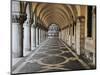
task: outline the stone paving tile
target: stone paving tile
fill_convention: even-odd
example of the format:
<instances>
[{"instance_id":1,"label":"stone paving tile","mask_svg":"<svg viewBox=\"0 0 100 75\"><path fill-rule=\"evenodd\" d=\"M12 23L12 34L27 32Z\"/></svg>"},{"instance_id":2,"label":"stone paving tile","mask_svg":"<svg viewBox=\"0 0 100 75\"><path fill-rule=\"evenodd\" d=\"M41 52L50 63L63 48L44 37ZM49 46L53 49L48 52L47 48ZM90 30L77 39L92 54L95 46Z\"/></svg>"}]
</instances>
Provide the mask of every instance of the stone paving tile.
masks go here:
<instances>
[{"instance_id":1,"label":"stone paving tile","mask_svg":"<svg viewBox=\"0 0 100 75\"><path fill-rule=\"evenodd\" d=\"M49 56L46 54L40 53L38 54L34 54L36 55L32 56L31 60L38 59Z\"/></svg>"},{"instance_id":2,"label":"stone paving tile","mask_svg":"<svg viewBox=\"0 0 100 75\"><path fill-rule=\"evenodd\" d=\"M37 52L44 52L48 50L46 49L42 49L44 48L41 49Z\"/></svg>"},{"instance_id":3,"label":"stone paving tile","mask_svg":"<svg viewBox=\"0 0 100 75\"><path fill-rule=\"evenodd\" d=\"M68 57L76 57L74 56L73 56L71 52L65 52L60 55L70 58Z\"/></svg>"},{"instance_id":4,"label":"stone paving tile","mask_svg":"<svg viewBox=\"0 0 100 75\"><path fill-rule=\"evenodd\" d=\"M25 73L36 72L40 70L42 70L42 68L40 68L44 65L41 65L35 62L33 63L27 62L23 68L18 72L21 73Z\"/></svg>"},{"instance_id":5,"label":"stone paving tile","mask_svg":"<svg viewBox=\"0 0 100 75\"><path fill-rule=\"evenodd\" d=\"M46 64L58 64L65 61L66 60L62 57L56 56L50 56L46 57L42 60L41 61Z\"/></svg>"},{"instance_id":6,"label":"stone paving tile","mask_svg":"<svg viewBox=\"0 0 100 75\"><path fill-rule=\"evenodd\" d=\"M37 72L49 72L60 71L67 70L65 71L70 70L78 70L85 69L85 67L77 60L79 59L75 59L76 57L69 51L70 50L66 48L59 40L60 39L55 38L57 39L54 38L53 39L49 39L37 52L38 53L36 53L30 58L31 59L25 62L26 64L20 69L19 70L17 73L25 73L34 72L32 73ZM71 59L72 58L74 59Z\"/></svg>"},{"instance_id":7,"label":"stone paving tile","mask_svg":"<svg viewBox=\"0 0 100 75\"><path fill-rule=\"evenodd\" d=\"M80 70L87 69L77 60L70 60L70 61L64 64L62 65L64 65L63 68L68 68L74 70Z\"/></svg>"},{"instance_id":8,"label":"stone paving tile","mask_svg":"<svg viewBox=\"0 0 100 75\"><path fill-rule=\"evenodd\" d=\"M60 50L65 51L70 51L66 48L60 48Z\"/></svg>"},{"instance_id":9,"label":"stone paving tile","mask_svg":"<svg viewBox=\"0 0 100 75\"><path fill-rule=\"evenodd\" d=\"M52 50L50 51L50 50L45 53L52 54L59 54L63 52L59 50Z\"/></svg>"}]
</instances>

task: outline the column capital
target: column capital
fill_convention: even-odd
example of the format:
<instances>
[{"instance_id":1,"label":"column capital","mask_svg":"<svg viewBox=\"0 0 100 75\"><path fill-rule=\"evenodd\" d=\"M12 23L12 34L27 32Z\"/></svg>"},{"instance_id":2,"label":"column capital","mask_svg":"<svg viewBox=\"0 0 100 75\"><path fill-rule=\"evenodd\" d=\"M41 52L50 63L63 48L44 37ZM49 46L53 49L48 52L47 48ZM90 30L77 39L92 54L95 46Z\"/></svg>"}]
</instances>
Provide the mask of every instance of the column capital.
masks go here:
<instances>
[{"instance_id":1,"label":"column capital","mask_svg":"<svg viewBox=\"0 0 100 75\"><path fill-rule=\"evenodd\" d=\"M26 26L31 26L32 23L31 18L27 18L27 19L24 23L23 25Z\"/></svg>"},{"instance_id":2,"label":"column capital","mask_svg":"<svg viewBox=\"0 0 100 75\"><path fill-rule=\"evenodd\" d=\"M24 13L15 12L13 13L12 14L12 23L19 23L23 24L26 19L27 19L27 15Z\"/></svg>"},{"instance_id":3,"label":"column capital","mask_svg":"<svg viewBox=\"0 0 100 75\"><path fill-rule=\"evenodd\" d=\"M36 28L36 24L34 22L31 26L31 27Z\"/></svg>"},{"instance_id":4,"label":"column capital","mask_svg":"<svg viewBox=\"0 0 100 75\"><path fill-rule=\"evenodd\" d=\"M42 26L40 25L42 24L38 23L37 22L36 27L40 27L39 28Z\"/></svg>"},{"instance_id":5,"label":"column capital","mask_svg":"<svg viewBox=\"0 0 100 75\"><path fill-rule=\"evenodd\" d=\"M82 23L85 22L85 16L79 16L76 18L76 22Z\"/></svg>"},{"instance_id":6,"label":"column capital","mask_svg":"<svg viewBox=\"0 0 100 75\"><path fill-rule=\"evenodd\" d=\"M96 6L93 6L93 8L92 12L95 17L96 14Z\"/></svg>"}]
</instances>

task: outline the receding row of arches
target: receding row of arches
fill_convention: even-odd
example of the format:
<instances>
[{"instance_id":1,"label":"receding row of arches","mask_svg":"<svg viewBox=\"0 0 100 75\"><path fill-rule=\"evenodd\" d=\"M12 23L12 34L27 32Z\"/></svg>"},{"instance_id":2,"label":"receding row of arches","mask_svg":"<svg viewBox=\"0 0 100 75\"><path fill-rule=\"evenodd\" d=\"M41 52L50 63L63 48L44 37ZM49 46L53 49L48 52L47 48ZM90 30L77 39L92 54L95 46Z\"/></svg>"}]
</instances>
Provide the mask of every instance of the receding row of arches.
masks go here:
<instances>
[{"instance_id":1,"label":"receding row of arches","mask_svg":"<svg viewBox=\"0 0 100 75\"><path fill-rule=\"evenodd\" d=\"M12 7L11 11L12 19L12 55L15 57L21 57L24 55L25 57L24 51L30 51L35 49L40 46L43 42L44 41L52 36L56 36L58 38L62 40L70 47L75 51L78 56L82 55L91 61L92 61L92 64L95 64L95 48L96 50L95 43L96 40L95 35L95 29L96 23L95 19L96 15L95 10L96 12L96 8L95 6L77 5L66 4L48 3L35 2L21 1L12 1ZM49 29L52 24L53 26L53 24L57 26L55 29L58 27L57 31L56 32L52 32L53 28ZM88 14L91 12L91 15ZM90 18L91 20L91 21L89 20ZM51 31L51 32L49 31L50 29ZM90 7L90 11L89 9Z\"/></svg>"}]
</instances>

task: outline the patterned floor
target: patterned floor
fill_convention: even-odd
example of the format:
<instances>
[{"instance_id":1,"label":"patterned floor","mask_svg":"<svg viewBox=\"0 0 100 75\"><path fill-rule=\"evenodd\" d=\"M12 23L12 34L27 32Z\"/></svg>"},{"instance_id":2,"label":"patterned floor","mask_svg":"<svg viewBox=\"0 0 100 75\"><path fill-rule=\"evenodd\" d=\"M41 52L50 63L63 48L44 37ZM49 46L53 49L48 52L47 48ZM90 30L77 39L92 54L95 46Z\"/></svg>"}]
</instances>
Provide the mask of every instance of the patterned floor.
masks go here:
<instances>
[{"instance_id":1,"label":"patterned floor","mask_svg":"<svg viewBox=\"0 0 100 75\"><path fill-rule=\"evenodd\" d=\"M26 59L24 59L26 60L14 70L13 73L29 73L44 72L61 71L76 70L82 70L89 69L89 68L86 63L85 63L80 59L79 59L77 55L72 52L69 48L65 47L65 46L62 41L57 38L50 38L52 39L47 39L35 52L31 53L31 55Z\"/></svg>"}]
</instances>

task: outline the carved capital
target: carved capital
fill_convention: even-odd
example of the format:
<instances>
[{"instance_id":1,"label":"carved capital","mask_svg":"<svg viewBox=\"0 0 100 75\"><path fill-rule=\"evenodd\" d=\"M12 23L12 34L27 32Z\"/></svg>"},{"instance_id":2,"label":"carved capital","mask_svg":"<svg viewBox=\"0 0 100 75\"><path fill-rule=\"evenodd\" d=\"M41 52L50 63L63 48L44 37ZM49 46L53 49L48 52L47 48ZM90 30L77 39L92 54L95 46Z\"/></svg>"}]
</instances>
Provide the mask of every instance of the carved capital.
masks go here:
<instances>
[{"instance_id":1,"label":"carved capital","mask_svg":"<svg viewBox=\"0 0 100 75\"><path fill-rule=\"evenodd\" d=\"M12 23L19 23L23 24L27 17L27 15L26 14L18 13L13 13L12 16Z\"/></svg>"},{"instance_id":2,"label":"carved capital","mask_svg":"<svg viewBox=\"0 0 100 75\"><path fill-rule=\"evenodd\" d=\"M36 28L36 25L34 23L30 26Z\"/></svg>"},{"instance_id":3,"label":"carved capital","mask_svg":"<svg viewBox=\"0 0 100 75\"><path fill-rule=\"evenodd\" d=\"M85 22L85 16L78 16L76 20L78 22L76 23L81 23Z\"/></svg>"}]
</instances>

